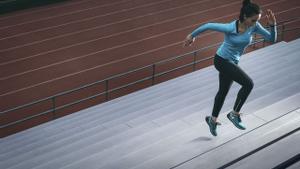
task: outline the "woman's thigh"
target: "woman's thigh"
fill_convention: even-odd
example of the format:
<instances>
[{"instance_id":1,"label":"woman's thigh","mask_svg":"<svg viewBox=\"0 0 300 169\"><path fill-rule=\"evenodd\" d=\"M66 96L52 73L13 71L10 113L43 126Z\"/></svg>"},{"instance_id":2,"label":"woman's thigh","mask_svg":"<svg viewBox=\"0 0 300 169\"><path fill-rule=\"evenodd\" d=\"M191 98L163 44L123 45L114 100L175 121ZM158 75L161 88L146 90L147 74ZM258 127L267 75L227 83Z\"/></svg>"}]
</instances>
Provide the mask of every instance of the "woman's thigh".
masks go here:
<instances>
[{"instance_id":1,"label":"woman's thigh","mask_svg":"<svg viewBox=\"0 0 300 169\"><path fill-rule=\"evenodd\" d=\"M241 85L246 85L250 83L252 83L252 79L237 65L233 63L220 58L217 58L215 61L215 66L218 71L222 74L224 74L227 78L231 78L234 81L240 84Z\"/></svg>"}]
</instances>

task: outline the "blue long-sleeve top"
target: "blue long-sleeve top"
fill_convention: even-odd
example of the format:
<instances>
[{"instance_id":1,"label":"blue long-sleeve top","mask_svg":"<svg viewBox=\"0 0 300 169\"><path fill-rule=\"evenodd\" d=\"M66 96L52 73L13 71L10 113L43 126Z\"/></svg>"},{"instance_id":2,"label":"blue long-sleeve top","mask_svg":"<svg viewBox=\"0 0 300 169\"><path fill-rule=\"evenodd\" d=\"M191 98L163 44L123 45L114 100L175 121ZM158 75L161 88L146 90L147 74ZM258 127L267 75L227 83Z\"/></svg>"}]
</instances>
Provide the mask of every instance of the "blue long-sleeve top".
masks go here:
<instances>
[{"instance_id":1,"label":"blue long-sleeve top","mask_svg":"<svg viewBox=\"0 0 300 169\"><path fill-rule=\"evenodd\" d=\"M207 30L211 30L221 32L225 34L224 40L220 47L219 47L217 51L217 55L221 56L221 57L230 61L232 61L237 64L239 61L241 56L244 52L245 48L252 42L252 34L256 33L262 35L265 40L273 42L276 42L277 36L277 32L276 25L271 27L271 31L266 30L258 21L254 26L248 28L245 32L241 33L238 32L238 20L235 20L229 23L207 23L202 25L196 29L190 34L193 38L197 36L201 33Z\"/></svg>"}]
</instances>

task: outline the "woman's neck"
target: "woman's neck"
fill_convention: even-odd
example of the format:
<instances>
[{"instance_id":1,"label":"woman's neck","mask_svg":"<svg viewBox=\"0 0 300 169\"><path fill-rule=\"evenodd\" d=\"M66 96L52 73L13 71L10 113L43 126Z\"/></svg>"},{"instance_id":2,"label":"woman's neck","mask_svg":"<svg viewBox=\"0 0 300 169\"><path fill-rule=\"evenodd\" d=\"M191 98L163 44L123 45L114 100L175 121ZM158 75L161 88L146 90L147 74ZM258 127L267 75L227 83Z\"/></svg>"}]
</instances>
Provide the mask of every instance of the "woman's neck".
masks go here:
<instances>
[{"instance_id":1,"label":"woman's neck","mask_svg":"<svg viewBox=\"0 0 300 169\"><path fill-rule=\"evenodd\" d=\"M239 20L238 28L240 33L242 33L246 31L249 27L246 25L244 24L246 23L242 22Z\"/></svg>"},{"instance_id":2,"label":"woman's neck","mask_svg":"<svg viewBox=\"0 0 300 169\"><path fill-rule=\"evenodd\" d=\"M239 28L246 29L244 30L248 29L248 26L244 24L246 23L244 22L239 21Z\"/></svg>"}]
</instances>

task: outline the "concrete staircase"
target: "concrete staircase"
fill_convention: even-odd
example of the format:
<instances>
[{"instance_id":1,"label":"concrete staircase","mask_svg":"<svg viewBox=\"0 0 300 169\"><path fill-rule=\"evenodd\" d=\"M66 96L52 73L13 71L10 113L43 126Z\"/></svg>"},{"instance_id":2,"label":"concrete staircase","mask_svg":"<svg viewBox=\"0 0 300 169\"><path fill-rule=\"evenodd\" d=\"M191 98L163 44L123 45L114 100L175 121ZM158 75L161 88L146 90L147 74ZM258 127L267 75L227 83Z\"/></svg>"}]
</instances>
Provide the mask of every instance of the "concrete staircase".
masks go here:
<instances>
[{"instance_id":1,"label":"concrete staircase","mask_svg":"<svg viewBox=\"0 0 300 169\"><path fill-rule=\"evenodd\" d=\"M252 168L271 168L285 164L288 159L299 159L300 125L300 51L300 38L289 43L281 42L246 54L241 58L240 66L253 78L255 86L242 110L242 118L247 127L245 131L238 130L226 119L226 113L231 110L240 86L234 83L228 95L219 118L222 125L218 127L218 137L212 137L203 117L211 114L214 99L218 86L218 73L213 66L203 69L157 85L81 111L1 139L0 147L1 157L1 169L106 169L125 169L129 168L142 169L161 169L178 168L182 169L201 168ZM296 168L300 166L299 162L289 167Z\"/></svg>"}]
</instances>

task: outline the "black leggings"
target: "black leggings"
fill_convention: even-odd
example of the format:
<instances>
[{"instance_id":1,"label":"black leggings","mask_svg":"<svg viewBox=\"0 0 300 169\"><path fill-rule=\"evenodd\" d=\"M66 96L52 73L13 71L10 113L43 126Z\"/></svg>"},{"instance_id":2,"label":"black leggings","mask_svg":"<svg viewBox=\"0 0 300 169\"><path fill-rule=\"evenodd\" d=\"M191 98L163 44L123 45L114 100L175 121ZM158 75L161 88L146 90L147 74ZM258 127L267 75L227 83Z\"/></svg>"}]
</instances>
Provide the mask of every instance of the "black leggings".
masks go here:
<instances>
[{"instance_id":1,"label":"black leggings","mask_svg":"<svg viewBox=\"0 0 300 169\"><path fill-rule=\"evenodd\" d=\"M217 55L216 55L214 59L214 63L215 67L219 72L219 89L215 97L214 105L212 115L213 116L217 118L222 107L227 94L233 82L234 81L238 83L242 86L238 93L237 98L235 102L233 110L237 112L240 112L241 107L242 107L254 86L252 79L236 64L225 59Z\"/></svg>"}]
</instances>

